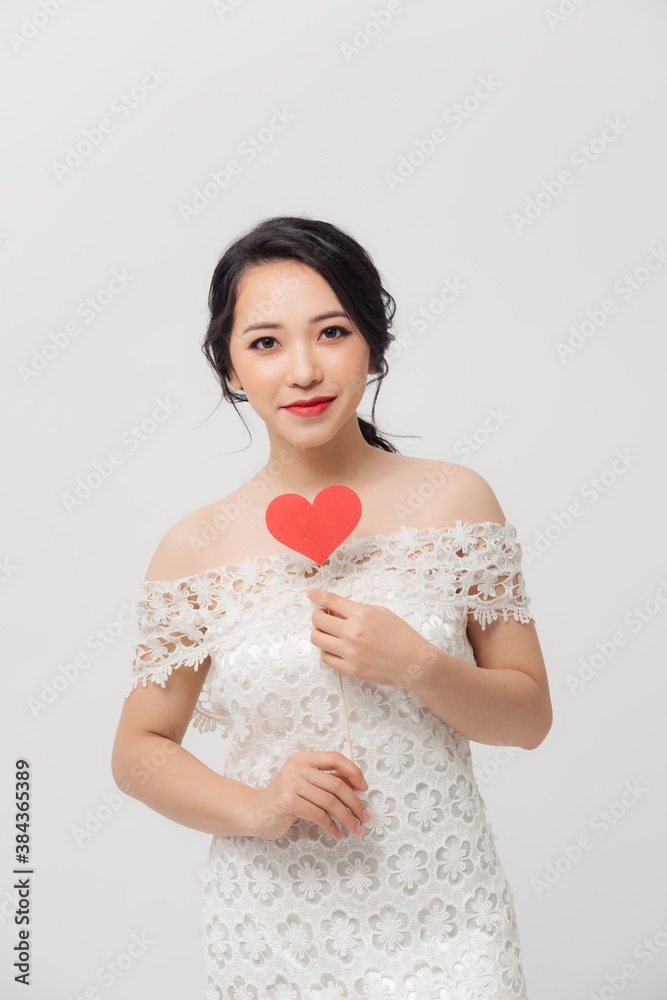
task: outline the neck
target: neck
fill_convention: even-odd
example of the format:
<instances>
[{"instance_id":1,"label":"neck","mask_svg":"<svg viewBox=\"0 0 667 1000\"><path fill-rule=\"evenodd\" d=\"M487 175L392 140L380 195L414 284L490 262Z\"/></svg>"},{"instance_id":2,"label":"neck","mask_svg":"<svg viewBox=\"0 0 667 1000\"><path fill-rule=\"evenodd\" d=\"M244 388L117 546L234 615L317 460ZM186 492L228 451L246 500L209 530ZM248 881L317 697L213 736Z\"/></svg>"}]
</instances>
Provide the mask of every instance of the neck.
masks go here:
<instances>
[{"instance_id":1,"label":"neck","mask_svg":"<svg viewBox=\"0 0 667 1000\"><path fill-rule=\"evenodd\" d=\"M354 420L349 422L335 437L321 445L306 447L269 432L271 446L269 459L266 466L257 476L263 478L270 477L271 491L276 493L293 492L306 496L314 495L326 486L334 484L352 485L375 481L391 456L383 450L375 448L364 440L356 415Z\"/></svg>"}]
</instances>

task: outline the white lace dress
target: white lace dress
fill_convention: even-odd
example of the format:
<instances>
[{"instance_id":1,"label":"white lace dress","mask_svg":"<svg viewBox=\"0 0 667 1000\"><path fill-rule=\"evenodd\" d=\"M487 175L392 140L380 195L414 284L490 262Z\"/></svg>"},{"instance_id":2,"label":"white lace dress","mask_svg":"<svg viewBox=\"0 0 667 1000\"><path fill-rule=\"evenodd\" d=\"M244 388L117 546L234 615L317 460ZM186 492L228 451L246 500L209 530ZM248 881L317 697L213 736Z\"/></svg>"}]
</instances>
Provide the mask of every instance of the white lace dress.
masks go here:
<instances>
[{"instance_id":1,"label":"white lace dress","mask_svg":"<svg viewBox=\"0 0 667 1000\"><path fill-rule=\"evenodd\" d=\"M360 794L372 817L364 826L366 843L345 828L340 843L310 820L297 820L281 839L213 836L202 876L203 930L210 1000L527 1000L514 903L472 767L469 741L437 716L409 689L363 682L342 675L354 756L370 787ZM338 673L320 659L320 650L310 642L314 605L304 592L322 584L320 567L306 556L289 551L212 569L173 581L140 581L139 636L128 694L141 682L167 683L173 668L195 667L210 655L212 663L192 720L201 732L217 732L225 742L225 775L260 789L268 784L295 750L334 750L350 757ZM390 536L355 537L337 548L325 565L327 588L348 598L389 608L434 645L474 665L474 653L465 628L470 614L483 625L501 615L525 622L532 620L521 567L522 552L513 524L459 522L453 528L404 528ZM153 654L151 664L139 659L147 650Z\"/></svg>"}]
</instances>

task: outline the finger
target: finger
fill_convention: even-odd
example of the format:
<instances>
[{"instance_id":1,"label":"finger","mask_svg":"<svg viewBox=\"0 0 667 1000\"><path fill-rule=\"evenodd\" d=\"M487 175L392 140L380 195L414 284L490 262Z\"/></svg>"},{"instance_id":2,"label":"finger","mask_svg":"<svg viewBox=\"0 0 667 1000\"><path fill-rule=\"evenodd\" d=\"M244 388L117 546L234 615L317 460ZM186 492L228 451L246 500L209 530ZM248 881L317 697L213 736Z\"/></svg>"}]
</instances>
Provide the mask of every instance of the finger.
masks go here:
<instances>
[{"instance_id":1,"label":"finger","mask_svg":"<svg viewBox=\"0 0 667 1000\"><path fill-rule=\"evenodd\" d=\"M311 642L324 653L334 657L336 663L342 663L345 655L345 641L315 628L311 634Z\"/></svg>"},{"instance_id":2,"label":"finger","mask_svg":"<svg viewBox=\"0 0 667 1000\"><path fill-rule=\"evenodd\" d=\"M350 610L352 605L359 602L354 602L347 598L334 592L328 591L321 589L312 589L307 591L308 597L315 603L322 605L322 607L331 609L335 613L342 617L346 617Z\"/></svg>"},{"instance_id":3,"label":"finger","mask_svg":"<svg viewBox=\"0 0 667 1000\"><path fill-rule=\"evenodd\" d=\"M324 809L317 806L307 798L299 797L297 808L299 816L314 823L331 836L334 840L338 841L342 840L345 836L329 813Z\"/></svg>"},{"instance_id":4,"label":"finger","mask_svg":"<svg viewBox=\"0 0 667 1000\"><path fill-rule=\"evenodd\" d=\"M362 778L352 780L349 776L341 772L333 772L337 774L335 775L346 783L349 787L355 791L368 790L366 789L362 789L362 785L364 784L364 779Z\"/></svg>"},{"instance_id":5,"label":"finger","mask_svg":"<svg viewBox=\"0 0 667 1000\"><path fill-rule=\"evenodd\" d=\"M341 638L345 629L345 619L323 610L316 610L313 614L311 619L315 627L320 631L328 635Z\"/></svg>"},{"instance_id":6,"label":"finger","mask_svg":"<svg viewBox=\"0 0 667 1000\"><path fill-rule=\"evenodd\" d=\"M352 816L362 824L367 821L363 816L366 807L358 792L342 777L325 772L315 771L309 780L313 785L313 777L317 780L319 786L332 793L342 802Z\"/></svg>"},{"instance_id":7,"label":"finger","mask_svg":"<svg viewBox=\"0 0 667 1000\"><path fill-rule=\"evenodd\" d=\"M344 836L333 818L336 812L342 821L342 803L324 792L318 793L317 786L308 780L305 774L297 774L296 786L294 789L295 801L292 808L296 816L301 817L315 823L336 840L340 841ZM311 773L322 774L318 769L311 769ZM348 816L352 815L346 810ZM354 825L356 829L356 819Z\"/></svg>"},{"instance_id":8,"label":"finger","mask_svg":"<svg viewBox=\"0 0 667 1000\"><path fill-rule=\"evenodd\" d=\"M357 789L356 787L347 776L343 775L339 775L340 779L346 783L350 788L356 791Z\"/></svg>"},{"instance_id":9,"label":"finger","mask_svg":"<svg viewBox=\"0 0 667 1000\"><path fill-rule=\"evenodd\" d=\"M349 792L346 785L333 779L337 787L336 791L309 782L308 790L299 791L300 795L309 802L320 808L323 812L359 837L363 831L362 825L358 818L341 799L338 793ZM362 807L359 812L364 812Z\"/></svg>"},{"instance_id":10,"label":"finger","mask_svg":"<svg viewBox=\"0 0 667 1000\"><path fill-rule=\"evenodd\" d=\"M298 759L305 759L310 766L325 771L337 770L349 776L356 787L360 787L365 783L363 774L360 767L342 753L335 751L293 751L292 757Z\"/></svg>"}]
</instances>

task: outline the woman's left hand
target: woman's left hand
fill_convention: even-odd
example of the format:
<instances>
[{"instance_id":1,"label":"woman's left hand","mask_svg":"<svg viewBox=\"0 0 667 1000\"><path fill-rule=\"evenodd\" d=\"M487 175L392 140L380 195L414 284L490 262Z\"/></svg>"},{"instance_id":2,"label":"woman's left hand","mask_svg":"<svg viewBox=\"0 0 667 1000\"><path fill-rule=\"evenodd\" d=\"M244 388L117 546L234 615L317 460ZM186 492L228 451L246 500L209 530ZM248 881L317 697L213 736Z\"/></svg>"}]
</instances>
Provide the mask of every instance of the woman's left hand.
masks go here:
<instances>
[{"instance_id":1,"label":"woman's left hand","mask_svg":"<svg viewBox=\"0 0 667 1000\"><path fill-rule=\"evenodd\" d=\"M437 649L401 618L383 606L361 603L332 592L319 589L309 589L306 596L333 613L320 609L314 611L312 617L314 628L311 634L311 641L322 650L321 657L324 662L341 673L362 681L399 687L411 687L419 676L432 665L437 654Z\"/></svg>"}]
</instances>

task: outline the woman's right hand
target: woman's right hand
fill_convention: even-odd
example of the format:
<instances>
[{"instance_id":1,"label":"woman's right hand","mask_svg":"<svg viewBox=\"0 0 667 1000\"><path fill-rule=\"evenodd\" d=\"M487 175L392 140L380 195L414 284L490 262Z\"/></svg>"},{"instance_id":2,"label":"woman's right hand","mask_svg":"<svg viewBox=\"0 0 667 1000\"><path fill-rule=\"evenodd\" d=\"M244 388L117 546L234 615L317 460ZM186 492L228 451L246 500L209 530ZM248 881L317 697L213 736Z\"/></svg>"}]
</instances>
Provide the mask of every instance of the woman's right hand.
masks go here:
<instances>
[{"instance_id":1,"label":"woman's right hand","mask_svg":"<svg viewBox=\"0 0 667 1000\"><path fill-rule=\"evenodd\" d=\"M360 768L341 753L332 751L296 751L291 754L277 775L263 789L257 789L247 815L247 835L274 841L282 837L297 819L303 818L314 822L335 839L342 840L344 836L334 819L360 837L363 832L360 825L365 807L356 790L365 781Z\"/></svg>"}]
</instances>

